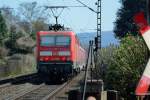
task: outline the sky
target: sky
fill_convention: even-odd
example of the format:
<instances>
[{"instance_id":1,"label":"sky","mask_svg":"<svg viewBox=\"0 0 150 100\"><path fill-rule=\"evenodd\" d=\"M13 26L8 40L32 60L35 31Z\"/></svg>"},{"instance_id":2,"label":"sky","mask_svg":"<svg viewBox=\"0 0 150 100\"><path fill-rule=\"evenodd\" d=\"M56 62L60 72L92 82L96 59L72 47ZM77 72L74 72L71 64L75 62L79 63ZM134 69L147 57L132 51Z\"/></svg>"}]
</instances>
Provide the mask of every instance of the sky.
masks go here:
<instances>
[{"instance_id":1,"label":"sky","mask_svg":"<svg viewBox=\"0 0 150 100\"><path fill-rule=\"evenodd\" d=\"M86 8L67 8L66 10L65 8L59 19L59 23L61 23L68 27L69 27L74 30L74 31L79 33L83 32L87 32L94 31L95 28L96 30L96 13L93 12ZM115 21L116 17L117 10L119 9L121 5L120 6L119 0L102 0L102 31L112 31L114 26L113 22ZM4 6L9 6L15 9L17 9L20 3L25 2L31 2L36 1L41 6L46 6L44 5L51 6L61 5L68 6L77 6L82 5L75 0L0 0L0 7ZM80 0L90 7L96 10L96 7L95 2L98 0ZM49 23L54 23L55 21L53 17L51 15L49 18ZM50 15L52 14L50 11ZM59 10L58 11L59 13Z\"/></svg>"}]
</instances>

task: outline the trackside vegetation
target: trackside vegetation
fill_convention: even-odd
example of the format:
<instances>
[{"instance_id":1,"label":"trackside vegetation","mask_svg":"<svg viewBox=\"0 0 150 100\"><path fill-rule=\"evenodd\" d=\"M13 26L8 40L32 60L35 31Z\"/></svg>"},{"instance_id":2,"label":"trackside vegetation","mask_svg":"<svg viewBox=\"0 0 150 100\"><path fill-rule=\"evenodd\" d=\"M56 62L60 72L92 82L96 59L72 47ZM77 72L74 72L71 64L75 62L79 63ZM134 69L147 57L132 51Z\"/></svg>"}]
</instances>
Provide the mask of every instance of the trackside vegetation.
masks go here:
<instances>
[{"instance_id":1,"label":"trackside vegetation","mask_svg":"<svg viewBox=\"0 0 150 100\"><path fill-rule=\"evenodd\" d=\"M118 11L116 20L114 23L115 27L114 28L115 37L119 39L121 43L117 46L115 46L111 45L105 48L102 48L99 52L99 59L97 63L99 68L95 68L99 71L99 73L98 77L103 79L105 84L105 89L116 90L120 92L121 97L125 98L125 100L133 100L132 96L135 96L135 90L141 76L144 70L146 65L149 58L149 51L143 39L140 35L138 31L138 28L133 21L133 17L135 13L142 11L145 12L146 10L146 0L119 0L122 5L120 9Z\"/></svg>"}]
</instances>

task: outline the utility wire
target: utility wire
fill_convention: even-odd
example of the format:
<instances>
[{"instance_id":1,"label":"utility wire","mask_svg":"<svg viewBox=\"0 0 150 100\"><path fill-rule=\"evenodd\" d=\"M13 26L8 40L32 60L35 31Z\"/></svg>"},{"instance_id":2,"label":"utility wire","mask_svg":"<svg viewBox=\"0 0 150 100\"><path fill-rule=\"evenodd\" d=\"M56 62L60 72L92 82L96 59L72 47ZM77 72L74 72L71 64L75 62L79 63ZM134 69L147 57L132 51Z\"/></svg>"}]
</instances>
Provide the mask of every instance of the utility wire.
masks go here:
<instances>
[{"instance_id":1,"label":"utility wire","mask_svg":"<svg viewBox=\"0 0 150 100\"><path fill-rule=\"evenodd\" d=\"M96 11L92 8L85 4L81 1L79 0L75 0L81 4L85 7L86 7L93 12L97 13L97 11Z\"/></svg>"},{"instance_id":2,"label":"utility wire","mask_svg":"<svg viewBox=\"0 0 150 100\"><path fill-rule=\"evenodd\" d=\"M86 7L84 6L46 6L44 7L51 8L62 8L75 7Z\"/></svg>"},{"instance_id":3,"label":"utility wire","mask_svg":"<svg viewBox=\"0 0 150 100\"><path fill-rule=\"evenodd\" d=\"M0 10L12 9L14 8L5 7L1 7L3 8L0 8Z\"/></svg>"}]
</instances>

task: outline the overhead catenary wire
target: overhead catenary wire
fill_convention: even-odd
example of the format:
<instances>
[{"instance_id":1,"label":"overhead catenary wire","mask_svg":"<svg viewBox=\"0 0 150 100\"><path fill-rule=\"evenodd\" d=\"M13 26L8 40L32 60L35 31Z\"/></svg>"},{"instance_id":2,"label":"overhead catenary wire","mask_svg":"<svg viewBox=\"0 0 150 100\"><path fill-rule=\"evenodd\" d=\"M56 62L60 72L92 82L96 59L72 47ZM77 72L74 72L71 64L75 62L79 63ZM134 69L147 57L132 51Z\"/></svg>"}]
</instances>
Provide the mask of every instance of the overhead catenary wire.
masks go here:
<instances>
[{"instance_id":1,"label":"overhead catenary wire","mask_svg":"<svg viewBox=\"0 0 150 100\"><path fill-rule=\"evenodd\" d=\"M0 10L12 9L14 8L6 7L1 7Z\"/></svg>"},{"instance_id":2,"label":"overhead catenary wire","mask_svg":"<svg viewBox=\"0 0 150 100\"><path fill-rule=\"evenodd\" d=\"M64 9L68 7L62 6L45 6L46 9L50 9L53 15L53 16L56 20L56 25L58 25L58 19L64 10ZM54 12L54 9L56 13L58 9L61 9L60 13L56 15Z\"/></svg>"},{"instance_id":3,"label":"overhead catenary wire","mask_svg":"<svg viewBox=\"0 0 150 100\"><path fill-rule=\"evenodd\" d=\"M64 6L61 5L61 6L45 6L46 8L50 8L53 15L56 19L57 20L57 17L59 17L61 15L62 12L65 8L76 8L77 7L77 8L83 7L83 8L87 8L91 10L96 13L96 11L90 7L88 6L81 1L80 0L75 0L81 4L83 4L78 6L78 5L71 5L71 6L67 6L65 4L63 4ZM56 16L54 13L54 10L53 9L59 9L59 8L62 8L62 10L59 15ZM89 26L87 25L88 23L86 24L86 26ZM47 3L49 0L47 0ZM79 29L81 31L81 29ZM56 21L57 22L57 21ZM85 29L85 28L84 29Z\"/></svg>"},{"instance_id":4,"label":"overhead catenary wire","mask_svg":"<svg viewBox=\"0 0 150 100\"><path fill-rule=\"evenodd\" d=\"M97 13L97 11L96 11L92 8L87 5L81 1L79 0L75 0L81 4L86 7L93 12Z\"/></svg>"},{"instance_id":5,"label":"overhead catenary wire","mask_svg":"<svg viewBox=\"0 0 150 100\"><path fill-rule=\"evenodd\" d=\"M86 7L84 6L43 6L47 9L50 9L52 13L56 20L56 24L58 24L58 19L61 15L65 8L74 7ZM57 16L54 12L54 10L57 11L58 9L62 9L58 15Z\"/></svg>"},{"instance_id":6,"label":"overhead catenary wire","mask_svg":"<svg viewBox=\"0 0 150 100\"><path fill-rule=\"evenodd\" d=\"M51 11L54 17L59 17L62 13L64 9L63 7L62 9L58 15L55 14L53 8L50 8ZM57 8L56 7L56 9L57 9Z\"/></svg>"},{"instance_id":7,"label":"overhead catenary wire","mask_svg":"<svg viewBox=\"0 0 150 100\"><path fill-rule=\"evenodd\" d=\"M75 7L87 7L85 6L46 6L44 7L51 8L62 8Z\"/></svg>"}]
</instances>

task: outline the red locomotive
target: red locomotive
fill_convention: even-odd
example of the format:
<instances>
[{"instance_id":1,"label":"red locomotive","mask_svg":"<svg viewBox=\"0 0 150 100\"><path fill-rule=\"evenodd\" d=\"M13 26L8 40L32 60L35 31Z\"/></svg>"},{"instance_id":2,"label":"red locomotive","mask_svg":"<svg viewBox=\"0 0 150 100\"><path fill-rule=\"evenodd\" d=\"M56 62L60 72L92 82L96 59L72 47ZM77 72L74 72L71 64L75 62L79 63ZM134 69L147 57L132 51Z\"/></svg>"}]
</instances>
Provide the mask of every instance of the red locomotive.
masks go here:
<instances>
[{"instance_id":1,"label":"red locomotive","mask_svg":"<svg viewBox=\"0 0 150 100\"><path fill-rule=\"evenodd\" d=\"M38 72L42 73L46 73L52 76L55 75L55 77L63 78L67 79L74 74L80 72L80 71L84 65L85 67L86 59L86 52L81 46L79 41L74 32L70 31L63 31L59 30L61 31L41 31L37 33L37 68Z\"/></svg>"}]
</instances>

